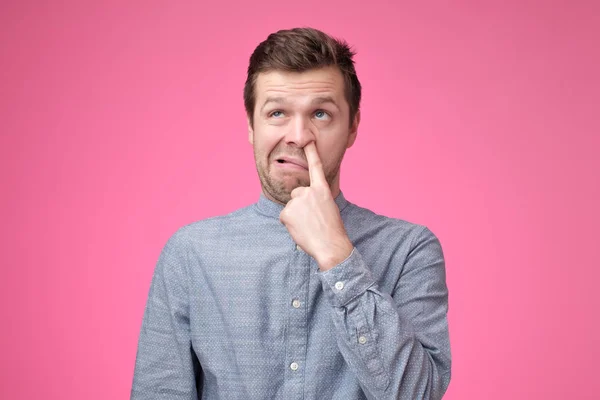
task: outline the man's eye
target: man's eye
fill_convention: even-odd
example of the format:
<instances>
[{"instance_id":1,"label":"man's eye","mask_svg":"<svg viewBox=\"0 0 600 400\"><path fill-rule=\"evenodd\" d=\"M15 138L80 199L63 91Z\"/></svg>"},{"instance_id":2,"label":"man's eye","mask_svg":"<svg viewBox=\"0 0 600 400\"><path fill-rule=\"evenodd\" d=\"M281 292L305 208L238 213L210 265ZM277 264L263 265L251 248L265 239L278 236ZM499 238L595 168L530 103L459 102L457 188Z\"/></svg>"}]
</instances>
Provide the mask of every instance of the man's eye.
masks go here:
<instances>
[{"instance_id":1,"label":"man's eye","mask_svg":"<svg viewBox=\"0 0 600 400\"><path fill-rule=\"evenodd\" d=\"M283 112L278 110L274 111L269 115L272 117L279 118L283 116Z\"/></svg>"},{"instance_id":2,"label":"man's eye","mask_svg":"<svg viewBox=\"0 0 600 400\"><path fill-rule=\"evenodd\" d=\"M321 120L324 119L328 118L329 116L326 112L322 110L317 110L319 111L316 111L314 115L315 115L316 118Z\"/></svg>"}]
</instances>

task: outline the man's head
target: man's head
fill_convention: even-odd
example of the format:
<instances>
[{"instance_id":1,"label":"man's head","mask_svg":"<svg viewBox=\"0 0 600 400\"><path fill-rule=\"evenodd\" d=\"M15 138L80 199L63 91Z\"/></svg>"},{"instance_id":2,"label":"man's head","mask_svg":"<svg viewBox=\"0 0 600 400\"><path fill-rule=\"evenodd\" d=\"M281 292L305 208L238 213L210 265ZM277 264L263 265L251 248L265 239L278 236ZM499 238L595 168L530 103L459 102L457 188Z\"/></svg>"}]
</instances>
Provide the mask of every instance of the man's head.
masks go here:
<instances>
[{"instance_id":1,"label":"man's head","mask_svg":"<svg viewBox=\"0 0 600 400\"><path fill-rule=\"evenodd\" d=\"M307 28L297 28L273 33L255 49L250 59L244 93L244 102L248 118L249 140L253 146L256 164L263 191L267 197L283 204L289 202L291 190L299 186L308 186L310 182L306 162L303 147L311 141L316 143L322 162L325 175L335 197L339 192L339 170L346 149L354 143L360 118L361 86L356 74L352 58L354 54L346 43L335 39L318 30Z\"/></svg>"}]
</instances>

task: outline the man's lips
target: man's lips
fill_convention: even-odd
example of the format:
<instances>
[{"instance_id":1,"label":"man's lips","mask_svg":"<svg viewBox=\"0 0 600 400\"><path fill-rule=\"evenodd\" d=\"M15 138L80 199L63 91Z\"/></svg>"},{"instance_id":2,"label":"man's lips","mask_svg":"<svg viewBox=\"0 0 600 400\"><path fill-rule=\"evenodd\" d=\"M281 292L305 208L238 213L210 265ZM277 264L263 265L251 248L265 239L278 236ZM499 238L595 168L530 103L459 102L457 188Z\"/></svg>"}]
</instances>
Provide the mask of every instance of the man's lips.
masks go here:
<instances>
[{"instance_id":1,"label":"man's lips","mask_svg":"<svg viewBox=\"0 0 600 400\"><path fill-rule=\"evenodd\" d=\"M287 157L283 156L285 157L277 157L274 162L280 166L289 167L297 167L308 171L308 167L305 161L293 158Z\"/></svg>"}]
</instances>

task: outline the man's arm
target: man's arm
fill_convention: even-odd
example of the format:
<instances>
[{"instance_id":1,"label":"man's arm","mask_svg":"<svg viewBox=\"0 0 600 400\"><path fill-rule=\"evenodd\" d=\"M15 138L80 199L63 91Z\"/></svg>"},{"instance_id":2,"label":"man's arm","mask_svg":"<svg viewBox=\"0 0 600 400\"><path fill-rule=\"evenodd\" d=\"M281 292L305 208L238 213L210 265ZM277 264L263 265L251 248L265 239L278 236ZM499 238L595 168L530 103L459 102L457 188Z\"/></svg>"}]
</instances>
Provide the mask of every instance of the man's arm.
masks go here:
<instances>
[{"instance_id":1,"label":"man's arm","mask_svg":"<svg viewBox=\"0 0 600 400\"><path fill-rule=\"evenodd\" d=\"M445 278L445 262L439 241L429 229L423 227L416 237L404 264L402 274L391 296L381 291L356 247L347 259L333 268L319 273L326 294L332 306L332 316L336 331L339 349L347 363L354 372L369 399L441 399L449 384L451 369L451 359L447 319L448 293Z\"/></svg>"},{"instance_id":2,"label":"man's arm","mask_svg":"<svg viewBox=\"0 0 600 400\"><path fill-rule=\"evenodd\" d=\"M280 220L286 227L295 242L318 262L324 290L333 307L333 319L337 332L338 346L347 363L355 373L369 399L440 399L448 386L450 378L450 351L447 321L448 295L445 279L445 263L439 240L425 227L417 235L406 259L391 261L403 264L402 274L391 296L379 290L377 283L357 249L352 246L326 178L314 140L303 147L309 165L310 187L296 187L290 194L291 198L280 214ZM401 243L390 243L397 246Z\"/></svg>"},{"instance_id":3,"label":"man's arm","mask_svg":"<svg viewBox=\"0 0 600 400\"><path fill-rule=\"evenodd\" d=\"M131 394L131 400L145 400L160 399L185 400L198 399L198 384L200 380L200 366L191 346L190 330L187 263L185 257L184 244L176 233L166 244L155 267L140 333Z\"/></svg>"}]
</instances>

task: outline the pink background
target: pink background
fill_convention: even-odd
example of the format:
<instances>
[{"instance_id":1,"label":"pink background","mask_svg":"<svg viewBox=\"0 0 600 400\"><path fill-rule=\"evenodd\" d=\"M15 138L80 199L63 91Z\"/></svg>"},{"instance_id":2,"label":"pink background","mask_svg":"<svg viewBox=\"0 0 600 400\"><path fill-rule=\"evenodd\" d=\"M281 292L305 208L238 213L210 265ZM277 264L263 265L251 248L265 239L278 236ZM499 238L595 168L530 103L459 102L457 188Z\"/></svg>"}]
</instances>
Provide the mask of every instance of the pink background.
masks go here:
<instances>
[{"instance_id":1,"label":"pink background","mask_svg":"<svg viewBox=\"0 0 600 400\"><path fill-rule=\"evenodd\" d=\"M600 399L598 364L600 358L598 230L600 123L600 8L597 2L447 2L418 4L371 0L363 4L311 1L289 2L66 1L54 2L3 1L0 7L0 147L2 276L0 280L1 360L1 399L128 399L141 320L155 261L167 239L179 226L248 205L258 199L259 185L246 132L242 95L247 60L254 47L272 31L306 24L346 38L357 49L357 69L364 88L363 118L357 142L345 157L341 187L349 200L380 213L427 225L441 238L447 259L453 375L446 399Z\"/></svg>"}]
</instances>

